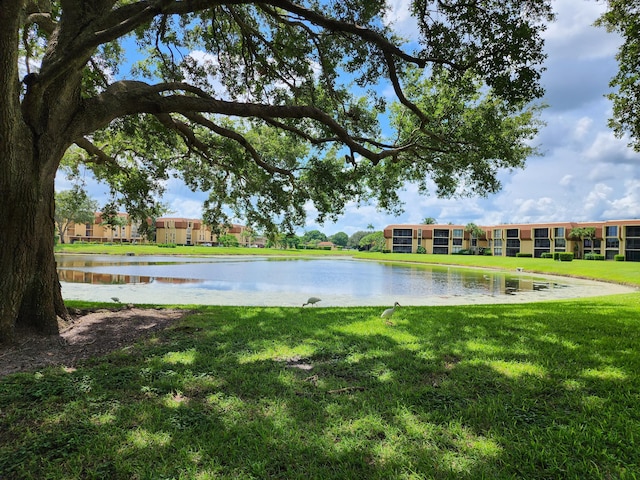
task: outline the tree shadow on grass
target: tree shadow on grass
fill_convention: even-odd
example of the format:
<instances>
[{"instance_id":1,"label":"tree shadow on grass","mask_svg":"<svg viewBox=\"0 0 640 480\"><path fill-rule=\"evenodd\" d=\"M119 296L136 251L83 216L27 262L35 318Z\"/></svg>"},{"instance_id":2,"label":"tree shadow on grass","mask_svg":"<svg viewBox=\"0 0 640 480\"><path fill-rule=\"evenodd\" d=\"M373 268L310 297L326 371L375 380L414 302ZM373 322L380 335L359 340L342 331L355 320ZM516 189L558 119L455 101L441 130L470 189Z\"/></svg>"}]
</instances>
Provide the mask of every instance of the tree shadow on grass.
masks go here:
<instances>
[{"instance_id":1,"label":"tree shadow on grass","mask_svg":"<svg viewBox=\"0 0 640 480\"><path fill-rule=\"evenodd\" d=\"M0 387L4 397L0 421L12 443L0 448L0 470L15 474L15 478L86 478L105 474L112 478L205 477L228 478L577 478L620 478L636 471L639 460L632 438L637 437L638 352L632 347L638 336L637 309L600 303L560 303L519 306L421 307L403 308L394 316L395 326L386 325L375 308L325 309L210 307L150 340L70 373L58 371L10 376Z\"/></svg>"}]
</instances>

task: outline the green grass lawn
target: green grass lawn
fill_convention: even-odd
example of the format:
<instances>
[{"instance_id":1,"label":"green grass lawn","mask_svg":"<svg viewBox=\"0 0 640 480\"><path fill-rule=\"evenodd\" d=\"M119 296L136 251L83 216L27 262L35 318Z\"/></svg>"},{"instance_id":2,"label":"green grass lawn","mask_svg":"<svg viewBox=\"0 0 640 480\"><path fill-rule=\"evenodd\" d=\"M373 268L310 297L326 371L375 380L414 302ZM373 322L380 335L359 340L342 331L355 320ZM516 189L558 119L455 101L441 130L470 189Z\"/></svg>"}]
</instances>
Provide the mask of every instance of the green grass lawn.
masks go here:
<instances>
[{"instance_id":1,"label":"green grass lawn","mask_svg":"<svg viewBox=\"0 0 640 480\"><path fill-rule=\"evenodd\" d=\"M343 479L640 479L640 293L626 295L528 304L399 308L389 326L380 317L380 308L308 308L199 307L182 322L148 340L104 358L93 359L75 370L56 368L11 375L0 380L0 479L217 479L222 478Z\"/></svg>"},{"instance_id":2,"label":"green grass lawn","mask_svg":"<svg viewBox=\"0 0 640 480\"><path fill-rule=\"evenodd\" d=\"M143 255L266 255L309 256L320 256L351 255L354 251L342 250L310 250L234 247L181 246L165 247L154 244L103 244L75 243L73 244L59 244L55 246L55 253L98 254L105 254L124 255L128 254Z\"/></svg>"},{"instance_id":3,"label":"green grass lawn","mask_svg":"<svg viewBox=\"0 0 640 480\"><path fill-rule=\"evenodd\" d=\"M380 307L322 308L193 307L185 320L147 340L102 358L94 358L75 369L51 368L0 378L0 479L392 479L639 479L640 471L640 292L626 295L527 304L420 307L401 307L388 324L380 318ZM640 285L640 264L590 261L556 262L540 259L358 253L357 258L391 261L415 261L510 270L515 268ZM247 249L136 246L135 254L180 254L247 253ZM321 251L284 251L260 249L257 254L327 254ZM105 253L128 252L133 246L91 246Z\"/></svg>"}]
</instances>

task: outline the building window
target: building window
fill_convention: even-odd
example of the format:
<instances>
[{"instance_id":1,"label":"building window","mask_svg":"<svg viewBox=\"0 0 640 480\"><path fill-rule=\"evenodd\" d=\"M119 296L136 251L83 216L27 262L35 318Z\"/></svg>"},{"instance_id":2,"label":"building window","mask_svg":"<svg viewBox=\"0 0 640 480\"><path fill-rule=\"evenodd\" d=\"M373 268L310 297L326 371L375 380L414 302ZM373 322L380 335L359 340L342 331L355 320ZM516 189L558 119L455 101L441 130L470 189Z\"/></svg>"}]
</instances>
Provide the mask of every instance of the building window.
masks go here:
<instances>
[{"instance_id":1,"label":"building window","mask_svg":"<svg viewBox=\"0 0 640 480\"><path fill-rule=\"evenodd\" d=\"M511 238L518 238L519 236L519 230L517 229L507 229L506 232L506 236L508 239Z\"/></svg>"},{"instance_id":2,"label":"building window","mask_svg":"<svg viewBox=\"0 0 640 480\"><path fill-rule=\"evenodd\" d=\"M565 228L563 227L556 227L558 228L554 228L554 236L556 239L565 237Z\"/></svg>"},{"instance_id":3,"label":"building window","mask_svg":"<svg viewBox=\"0 0 640 480\"><path fill-rule=\"evenodd\" d=\"M436 238L444 238L448 239L449 237L449 230L443 229L434 229L433 234L435 239Z\"/></svg>"},{"instance_id":4,"label":"building window","mask_svg":"<svg viewBox=\"0 0 640 480\"><path fill-rule=\"evenodd\" d=\"M449 241L449 239L447 238L434 238L433 240L433 244L436 245L448 245Z\"/></svg>"},{"instance_id":5,"label":"building window","mask_svg":"<svg viewBox=\"0 0 640 480\"><path fill-rule=\"evenodd\" d=\"M640 226L627 226L625 230L626 232L626 236L627 238L632 237L640 237Z\"/></svg>"},{"instance_id":6,"label":"building window","mask_svg":"<svg viewBox=\"0 0 640 480\"><path fill-rule=\"evenodd\" d=\"M493 232L493 238L496 239L501 239L502 237L502 230L500 229L494 229Z\"/></svg>"},{"instance_id":7,"label":"building window","mask_svg":"<svg viewBox=\"0 0 640 480\"><path fill-rule=\"evenodd\" d=\"M549 249L551 244L550 240L546 238L542 239L543 238L539 238L534 240L534 248L544 248Z\"/></svg>"},{"instance_id":8,"label":"building window","mask_svg":"<svg viewBox=\"0 0 640 480\"><path fill-rule=\"evenodd\" d=\"M540 258L542 254L550 252L551 248L551 242L549 238L549 228L533 228L534 244L534 258Z\"/></svg>"},{"instance_id":9,"label":"building window","mask_svg":"<svg viewBox=\"0 0 640 480\"><path fill-rule=\"evenodd\" d=\"M607 238L606 241L606 248L609 249L619 249L619 239L615 238Z\"/></svg>"},{"instance_id":10,"label":"building window","mask_svg":"<svg viewBox=\"0 0 640 480\"><path fill-rule=\"evenodd\" d=\"M397 237L399 238L394 238L393 243L395 245L410 245L412 244L412 240L409 236L409 238L405 237Z\"/></svg>"},{"instance_id":11,"label":"building window","mask_svg":"<svg viewBox=\"0 0 640 480\"><path fill-rule=\"evenodd\" d=\"M463 243L463 238L455 238L455 229L454 231L454 237L452 240L452 250L451 248L452 253L457 253L459 252L464 248L462 247Z\"/></svg>"},{"instance_id":12,"label":"building window","mask_svg":"<svg viewBox=\"0 0 640 480\"><path fill-rule=\"evenodd\" d=\"M412 237L413 233L412 229L393 229L392 244L392 252L397 253L412 253Z\"/></svg>"},{"instance_id":13,"label":"building window","mask_svg":"<svg viewBox=\"0 0 640 480\"><path fill-rule=\"evenodd\" d=\"M493 255L496 256L502 256L502 248L500 247L498 248L494 248L493 251Z\"/></svg>"},{"instance_id":14,"label":"building window","mask_svg":"<svg viewBox=\"0 0 640 480\"><path fill-rule=\"evenodd\" d=\"M449 253L448 248L449 247L435 247L434 245L433 252L435 254L443 254L447 255Z\"/></svg>"},{"instance_id":15,"label":"building window","mask_svg":"<svg viewBox=\"0 0 640 480\"><path fill-rule=\"evenodd\" d=\"M506 244L506 256L513 257L515 257L520 251L520 240L518 239L507 239Z\"/></svg>"},{"instance_id":16,"label":"building window","mask_svg":"<svg viewBox=\"0 0 640 480\"><path fill-rule=\"evenodd\" d=\"M620 253L620 241L618 237L618 230L617 226L606 226L605 229L605 258L608 260L613 260L615 256Z\"/></svg>"},{"instance_id":17,"label":"building window","mask_svg":"<svg viewBox=\"0 0 640 480\"><path fill-rule=\"evenodd\" d=\"M463 238L464 234L464 233L463 229L453 229L453 238Z\"/></svg>"},{"instance_id":18,"label":"building window","mask_svg":"<svg viewBox=\"0 0 640 480\"><path fill-rule=\"evenodd\" d=\"M601 252L601 240L597 239L592 240L590 239L584 239L583 244L583 246L584 252L589 253L595 253L600 254Z\"/></svg>"},{"instance_id":19,"label":"building window","mask_svg":"<svg viewBox=\"0 0 640 480\"><path fill-rule=\"evenodd\" d=\"M625 261L640 261L640 226L625 226L625 239L626 237L625 246Z\"/></svg>"},{"instance_id":20,"label":"building window","mask_svg":"<svg viewBox=\"0 0 640 480\"><path fill-rule=\"evenodd\" d=\"M640 249L640 238L629 238L626 243L627 247L627 248L634 249Z\"/></svg>"}]
</instances>

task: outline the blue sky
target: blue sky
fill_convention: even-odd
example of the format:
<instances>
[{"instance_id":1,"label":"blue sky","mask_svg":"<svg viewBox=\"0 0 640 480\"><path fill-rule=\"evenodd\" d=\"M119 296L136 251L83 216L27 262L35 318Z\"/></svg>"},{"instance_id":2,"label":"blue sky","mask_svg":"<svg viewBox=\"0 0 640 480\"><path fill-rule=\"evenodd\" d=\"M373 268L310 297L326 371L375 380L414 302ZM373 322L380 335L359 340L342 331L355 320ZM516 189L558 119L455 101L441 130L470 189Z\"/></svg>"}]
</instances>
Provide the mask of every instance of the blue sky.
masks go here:
<instances>
[{"instance_id":1,"label":"blue sky","mask_svg":"<svg viewBox=\"0 0 640 480\"><path fill-rule=\"evenodd\" d=\"M523 170L500 173L503 190L486 198L444 199L420 196L411 184L400 194L405 203L405 213L396 217L377 210L375 206L346 205L345 213L337 223L314 224L315 211L309 206L307 226L299 231L318 229L329 235L342 231L350 235L370 224L379 230L392 223L419 223L426 217L433 217L440 223L489 225L503 223L607 220L640 217L640 154L629 148L625 139L616 139L606 123L611 113L611 103L604 95L611 90L608 84L618 67L614 58L621 39L592 24L605 9L605 3L588 0L553 0L558 19L546 31L547 69L541 80L547 92L543 101L549 106L541 115L546 123L535 142L544 156L530 158ZM177 179L171 179L163 199L175 216L200 218L205 194L191 191ZM406 35L416 30L407 13L408 0L393 0L389 19ZM108 187L89 183L89 194L103 204ZM57 189L68 188L63 179L58 180Z\"/></svg>"}]
</instances>

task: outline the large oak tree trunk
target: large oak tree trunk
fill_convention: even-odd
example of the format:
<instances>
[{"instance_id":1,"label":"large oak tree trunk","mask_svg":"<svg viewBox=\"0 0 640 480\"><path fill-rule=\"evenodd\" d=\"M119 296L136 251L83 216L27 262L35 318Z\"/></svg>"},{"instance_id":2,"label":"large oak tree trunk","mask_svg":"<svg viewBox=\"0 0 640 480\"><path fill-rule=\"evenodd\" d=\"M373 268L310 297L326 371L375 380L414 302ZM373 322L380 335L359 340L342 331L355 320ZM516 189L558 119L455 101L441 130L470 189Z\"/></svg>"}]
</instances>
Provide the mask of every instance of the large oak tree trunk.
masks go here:
<instances>
[{"instance_id":1,"label":"large oak tree trunk","mask_svg":"<svg viewBox=\"0 0 640 480\"><path fill-rule=\"evenodd\" d=\"M58 334L58 316L66 318L68 314L62 300L54 256L54 197L55 175L64 152L73 141L72 135L66 132L79 102L82 61L67 74L58 76L54 82L40 81L39 73L32 72L21 81L19 76L24 74L17 69L19 51L16 44L25 2L0 0L0 118L0 267L0 343L12 343L19 329L31 329L44 334ZM55 57L55 48L50 48L46 54ZM43 59L42 68L47 66Z\"/></svg>"},{"instance_id":2,"label":"large oak tree trunk","mask_svg":"<svg viewBox=\"0 0 640 480\"><path fill-rule=\"evenodd\" d=\"M62 298L56 268L53 248L54 244L54 174L47 174L41 166L47 163L43 157L47 154L32 144L30 133L24 131L18 133L6 142L1 141L0 150L3 160L0 164L0 224L2 228L1 236L0 263L3 267L0 277L0 343L10 343L14 341L18 329L31 329L44 334L58 334L58 316L66 318L67 314Z\"/></svg>"}]
</instances>

